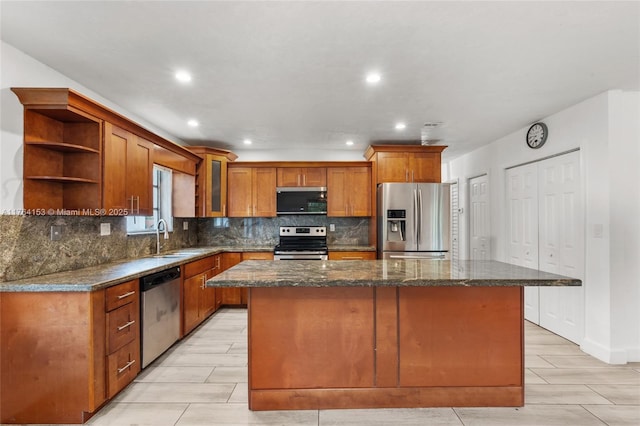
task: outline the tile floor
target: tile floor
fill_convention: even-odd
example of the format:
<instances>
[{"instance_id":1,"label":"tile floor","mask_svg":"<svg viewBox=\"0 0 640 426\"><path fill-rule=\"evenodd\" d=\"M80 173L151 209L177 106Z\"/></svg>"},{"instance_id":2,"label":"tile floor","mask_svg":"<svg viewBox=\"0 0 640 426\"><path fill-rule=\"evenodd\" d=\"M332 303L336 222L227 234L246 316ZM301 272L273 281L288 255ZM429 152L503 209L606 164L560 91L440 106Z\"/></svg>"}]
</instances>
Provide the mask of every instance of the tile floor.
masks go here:
<instances>
[{"instance_id":1,"label":"tile floor","mask_svg":"<svg viewBox=\"0 0 640 426\"><path fill-rule=\"evenodd\" d=\"M247 396L247 315L244 309L222 309L189 336L168 351L140 374L135 381L87 423L95 426L160 425L192 426L199 425L395 425L534 425L538 426L640 425L640 363L621 366L607 365L581 352L576 345L539 327L527 322L525 328L526 405L521 408L451 408L352 410L316 410L265 412L251 412L246 408Z\"/></svg>"}]
</instances>

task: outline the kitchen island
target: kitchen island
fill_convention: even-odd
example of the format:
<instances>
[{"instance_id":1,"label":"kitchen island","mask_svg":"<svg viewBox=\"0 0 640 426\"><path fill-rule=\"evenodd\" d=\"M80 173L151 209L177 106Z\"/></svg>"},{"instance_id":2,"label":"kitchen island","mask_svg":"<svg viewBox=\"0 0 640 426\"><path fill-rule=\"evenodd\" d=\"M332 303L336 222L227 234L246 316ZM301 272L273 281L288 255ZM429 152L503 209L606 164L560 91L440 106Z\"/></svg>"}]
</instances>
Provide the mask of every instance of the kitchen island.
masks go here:
<instances>
[{"instance_id":1,"label":"kitchen island","mask_svg":"<svg viewBox=\"0 0 640 426\"><path fill-rule=\"evenodd\" d=\"M207 281L206 285L213 287L248 287L249 408L253 410L463 406L523 406L524 399L523 286L581 286L580 280L493 261L374 260L370 261L245 261Z\"/></svg>"}]
</instances>

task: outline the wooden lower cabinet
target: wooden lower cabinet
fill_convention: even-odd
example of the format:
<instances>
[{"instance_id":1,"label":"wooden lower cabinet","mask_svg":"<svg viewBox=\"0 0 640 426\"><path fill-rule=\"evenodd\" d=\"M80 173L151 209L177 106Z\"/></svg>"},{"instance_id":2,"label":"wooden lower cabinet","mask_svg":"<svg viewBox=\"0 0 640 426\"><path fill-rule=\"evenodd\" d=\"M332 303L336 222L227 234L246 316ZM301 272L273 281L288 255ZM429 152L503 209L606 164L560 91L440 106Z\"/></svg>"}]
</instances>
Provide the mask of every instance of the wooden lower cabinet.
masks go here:
<instances>
[{"instance_id":1,"label":"wooden lower cabinet","mask_svg":"<svg viewBox=\"0 0 640 426\"><path fill-rule=\"evenodd\" d=\"M248 300L248 291L246 287L234 287L232 288L219 288L220 296L220 304L230 306L246 307ZM242 253L224 253L223 270L228 269L244 260L273 260L273 252L244 252Z\"/></svg>"},{"instance_id":2,"label":"wooden lower cabinet","mask_svg":"<svg viewBox=\"0 0 640 426\"><path fill-rule=\"evenodd\" d=\"M140 371L141 362L140 359L140 346L139 341L132 341L113 353L108 355L107 360L107 395L109 399L114 396L127 385L132 382Z\"/></svg>"},{"instance_id":3,"label":"wooden lower cabinet","mask_svg":"<svg viewBox=\"0 0 640 426\"><path fill-rule=\"evenodd\" d=\"M111 398L115 395L133 380L141 370L140 335L140 303L139 280L133 280L108 288L105 293L106 297L105 308L106 314L107 398Z\"/></svg>"},{"instance_id":4,"label":"wooden lower cabinet","mask_svg":"<svg viewBox=\"0 0 640 426\"><path fill-rule=\"evenodd\" d=\"M209 257L185 264L183 268L184 273L183 280L183 307L182 312L183 318L183 335L186 335L194 329L208 317L215 312L218 306L216 302L216 293L221 290L214 288L205 286L206 280L218 274L222 269L222 254L218 254Z\"/></svg>"},{"instance_id":5,"label":"wooden lower cabinet","mask_svg":"<svg viewBox=\"0 0 640 426\"><path fill-rule=\"evenodd\" d=\"M139 280L133 280L107 289L90 292L46 292L0 293L0 423L48 423L84 423L102 405L133 380L140 370Z\"/></svg>"},{"instance_id":6,"label":"wooden lower cabinet","mask_svg":"<svg viewBox=\"0 0 640 426\"><path fill-rule=\"evenodd\" d=\"M328 258L330 260L376 260L376 251L329 251Z\"/></svg>"}]
</instances>

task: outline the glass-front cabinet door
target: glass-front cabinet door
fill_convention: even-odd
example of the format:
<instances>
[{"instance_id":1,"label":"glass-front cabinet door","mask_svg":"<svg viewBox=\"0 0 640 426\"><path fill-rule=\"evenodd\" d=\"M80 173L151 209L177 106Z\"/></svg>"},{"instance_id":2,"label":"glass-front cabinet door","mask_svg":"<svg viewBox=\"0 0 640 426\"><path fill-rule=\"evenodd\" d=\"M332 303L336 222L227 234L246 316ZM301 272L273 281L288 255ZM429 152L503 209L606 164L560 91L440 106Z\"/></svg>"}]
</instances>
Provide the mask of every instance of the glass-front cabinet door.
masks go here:
<instances>
[{"instance_id":1,"label":"glass-front cabinet door","mask_svg":"<svg viewBox=\"0 0 640 426\"><path fill-rule=\"evenodd\" d=\"M206 200L205 202L206 210L204 216L211 217L222 217L226 216L226 210L227 166L227 158L215 155L207 155L206 164L206 179L208 188L205 193Z\"/></svg>"},{"instance_id":2,"label":"glass-front cabinet door","mask_svg":"<svg viewBox=\"0 0 640 426\"><path fill-rule=\"evenodd\" d=\"M217 148L201 146L191 146L188 149L198 155L202 160L198 165L196 171L196 198L195 200L197 217L227 217L227 163L235 160L237 157L233 152Z\"/></svg>"}]
</instances>

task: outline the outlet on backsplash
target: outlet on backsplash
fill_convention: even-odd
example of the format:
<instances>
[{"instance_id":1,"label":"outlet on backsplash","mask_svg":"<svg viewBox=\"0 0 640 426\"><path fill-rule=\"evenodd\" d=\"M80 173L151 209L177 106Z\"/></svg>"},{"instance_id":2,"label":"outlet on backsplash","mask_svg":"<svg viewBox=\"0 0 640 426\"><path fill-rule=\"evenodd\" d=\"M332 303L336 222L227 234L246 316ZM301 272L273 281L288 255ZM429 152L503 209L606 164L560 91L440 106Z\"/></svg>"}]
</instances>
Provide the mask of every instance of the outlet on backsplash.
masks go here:
<instances>
[{"instance_id":1,"label":"outlet on backsplash","mask_svg":"<svg viewBox=\"0 0 640 426\"><path fill-rule=\"evenodd\" d=\"M109 223L101 223L100 226L100 235L103 236L107 236L111 234L111 224Z\"/></svg>"},{"instance_id":2,"label":"outlet on backsplash","mask_svg":"<svg viewBox=\"0 0 640 426\"><path fill-rule=\"evenodd\" d=\"M62 236L62 226L58 225L52 225L50 231L50 240L53 241L57 241L61 240Z\"/></svg>"}]
</instances>

